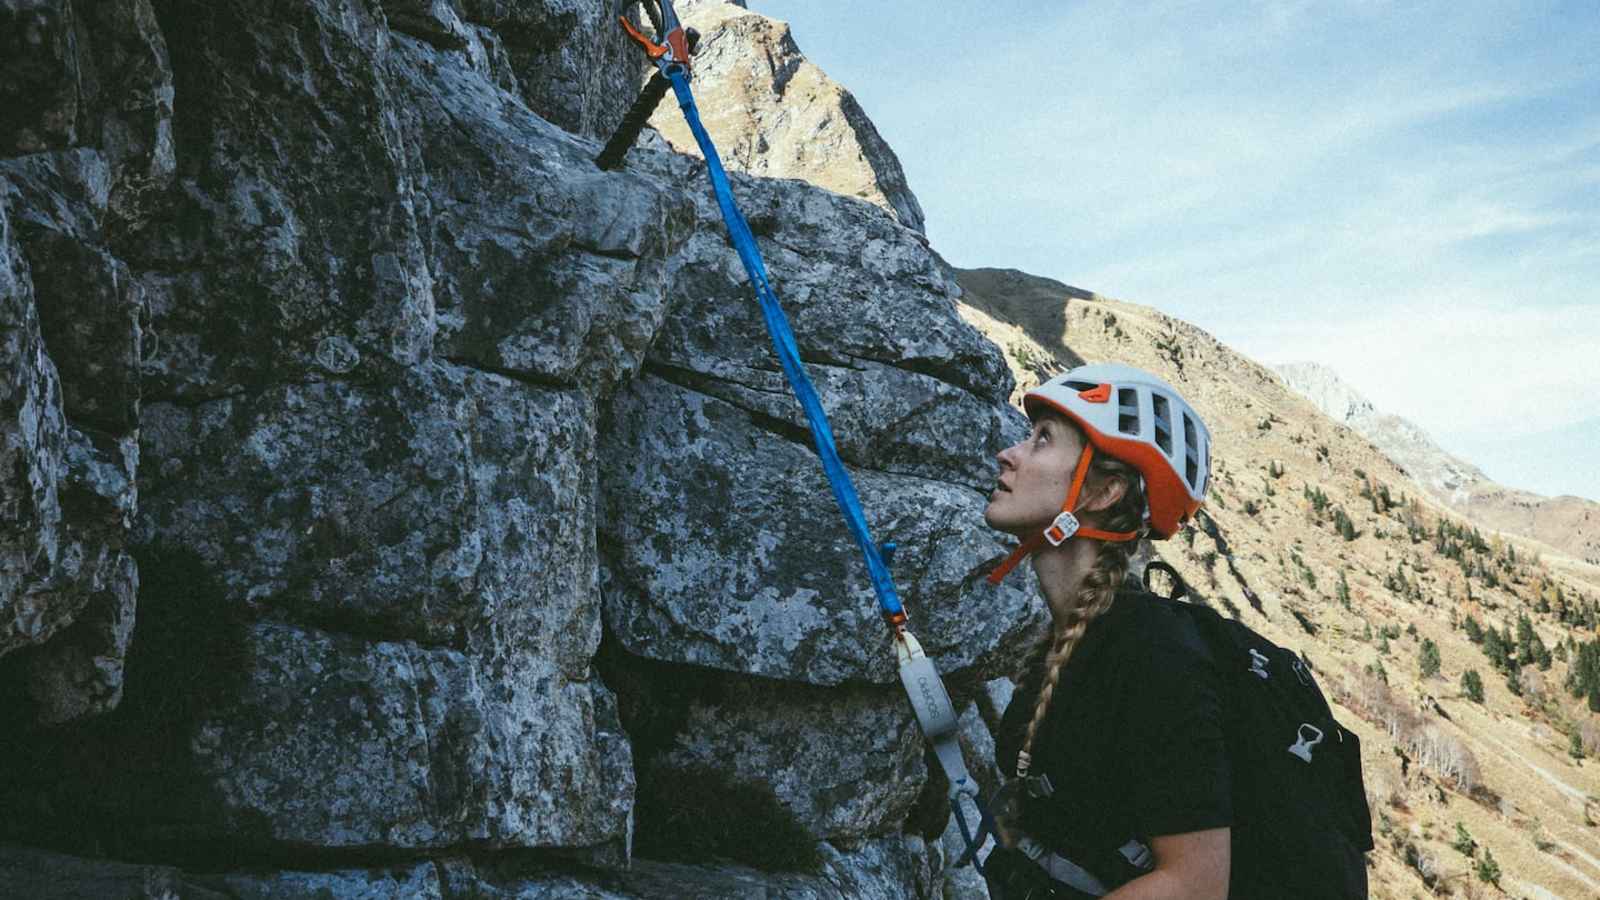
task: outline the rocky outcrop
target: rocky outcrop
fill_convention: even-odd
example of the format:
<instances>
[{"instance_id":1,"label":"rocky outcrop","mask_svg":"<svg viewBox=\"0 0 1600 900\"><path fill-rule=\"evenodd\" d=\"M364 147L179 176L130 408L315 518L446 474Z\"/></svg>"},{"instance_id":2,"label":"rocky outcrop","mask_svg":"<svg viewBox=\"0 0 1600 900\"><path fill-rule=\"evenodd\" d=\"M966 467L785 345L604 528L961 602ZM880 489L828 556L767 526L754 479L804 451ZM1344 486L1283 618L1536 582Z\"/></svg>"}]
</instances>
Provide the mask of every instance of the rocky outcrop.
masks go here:
<instances>
[{"instance_id":1,"label":"rocky outcrop","mask_svg":"<svg viewBox=\"0 0 1600 900\"><path fill-rule=\"evenodd\" d=\"M601 4L318 0L293 7L59 0L16 11L24 55L3 60L31 100L9 107L0 172L1 460L8 521L0 546L0 836L76 855L0 854L0 872L62 872L61 885L136 884L153 896L562 896L574 885L619 896L932 897L947 866L938 786L895 680L886 633L696 159L641 149L615 174L593 168L596 141L630 100L638 69ZM1002 356L954 313L953 286L918 234L880 209L802 184L734 177L879 539L896 541L900 589L923 643L960 685L986 677L1045 613L1026 581L995 591L981 577L1004 548L978 527L994 453L1021 433ZM780 873L672 850L673 813L691 776L738 793L732 831L782 820L794 850ZM714 856L725 836L683 833Z\"/></svg>"},{"instance_id":2,"label":"rocky outcrop","mask_svg":"<svg viewBox=\"0 0 1600 900\"><path fill-rule=\"evenodd\" d=\"M744 4L707 0L688 6L682 17L685 25L698 29L702 37L693 61L695 95L702 119L716 141L720 156L730 168L769 177L798 178L840 194L861 199L889 210L904 226L924 232L924 215L896 156L851 93L803 56L786 23L744 9ZM649 122L676 150L698 155L698 147L671 99L662 103Z\"/></svg>"}]
</instances>

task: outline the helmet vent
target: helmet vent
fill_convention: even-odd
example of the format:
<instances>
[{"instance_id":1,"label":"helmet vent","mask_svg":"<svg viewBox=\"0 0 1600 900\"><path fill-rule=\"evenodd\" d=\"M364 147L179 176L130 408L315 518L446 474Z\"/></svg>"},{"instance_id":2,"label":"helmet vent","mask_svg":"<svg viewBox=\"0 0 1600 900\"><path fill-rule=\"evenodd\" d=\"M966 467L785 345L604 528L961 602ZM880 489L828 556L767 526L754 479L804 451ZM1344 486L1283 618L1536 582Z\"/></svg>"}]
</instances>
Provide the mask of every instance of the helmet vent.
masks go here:
<instances>
[{"instance_id":1,"label":"helmet vent","mask_svg":"<svg viewBox=\"0 0 1600 900\"><path fill-rule=\"evenodd\" d=\"M1168 456L1172 455L1171 415L1168 400L1165 396L1158 393L1152 393L1153 409L1153 421L1156 443Z\"/></svg>"},{"instance_id":2,"label":"helmet vent","mask_svg":"<svg viewBox=\"0 0 1600 900\"><path fill-rule=\"evenodd\" d=\"M1183 417L1185 429L1185 449L1186 479L1190 487L1196 491L1199 491L1199 458L1200 452L1197 439L1198 430L1192 418L1188 413L1184 413Z\"/></svg>"},{"instance_id":3,"label":"helmet vent","mask_svg":"<svg viewBox=\"0 0 1600 900\"><path fill-rule=\"evenodd\" d=\"M1118 428L1120 432L1132 435L1140 434L1138 395L1135 389L1123 388L1118 390L1119 420Z\"/></svg>"},{"instance_id":4,"label":"helmet vent","mask_svg":"<svg viewBox=\"0 0 1600 900\"><path fill-rule=\"evenodd\" d=\"M1065 382L1067 387L1077 391L1081 391L1092 390L1100 385L1091 382L1072 380Z\"/></svg>"}]
</instances>

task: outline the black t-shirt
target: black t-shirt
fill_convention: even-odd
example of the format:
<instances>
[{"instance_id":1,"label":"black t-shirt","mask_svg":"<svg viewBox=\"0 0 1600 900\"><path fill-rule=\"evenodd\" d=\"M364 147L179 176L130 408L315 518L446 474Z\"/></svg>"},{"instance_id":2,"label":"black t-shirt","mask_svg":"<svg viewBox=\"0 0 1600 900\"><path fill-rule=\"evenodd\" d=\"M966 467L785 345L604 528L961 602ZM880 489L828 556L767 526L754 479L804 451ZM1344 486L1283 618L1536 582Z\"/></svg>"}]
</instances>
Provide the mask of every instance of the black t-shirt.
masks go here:
<instances>
[{"instance_id":1,"label":"black t-shirt","mask_svg":"<svg viewBox=\"0 0 1600 900\"><path fill-rule=\"evenodd\" d=\"M1106 613L1090 624L1060 676L1050 708L1033 745L1030 776L1048 775L1055 792L1048 798L1029 798L1024 804L1021 827L1037 841L1093 868L1092 861L1136 838L1141 840L1231 825L1231 791L1215 662L1190 617L1173 602L1143 592L1123 591ZM1040 673L1035 671L1018 689L1006 711L996 741L997 763L1009 776L1015 773L1016 755L1036 701Z\"/></svg>"}]
</instances>

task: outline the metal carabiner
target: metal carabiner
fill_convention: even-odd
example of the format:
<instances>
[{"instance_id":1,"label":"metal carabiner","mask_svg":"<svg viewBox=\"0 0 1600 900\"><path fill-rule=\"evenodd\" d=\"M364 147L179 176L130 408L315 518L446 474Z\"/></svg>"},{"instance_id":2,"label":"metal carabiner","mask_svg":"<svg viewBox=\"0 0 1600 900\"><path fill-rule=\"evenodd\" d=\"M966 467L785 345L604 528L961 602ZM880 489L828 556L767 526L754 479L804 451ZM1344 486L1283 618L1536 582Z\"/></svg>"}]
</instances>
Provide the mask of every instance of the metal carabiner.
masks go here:
<instances>
[{"instance_id":1,"label":"metal carabiner","mask_svg":"<svg viewBox=\"0 0 1600 900\"><path fill-rule=\"evenodd\" d=\"M680 65L687 74L699 35L695 30L683 28L670 0L618 0L615 6L616 16L629 37L639 44L649 58L664 75L673 64ZM626 12L636 3L643 7L655 31L653 38L640 31L628 18Z\"/></svg>"},{"instance_id":2,"label":"metal carabiner","mask_svg":"<svg viewBox=\"0 0 1600 900\"><path fill-rule=\"evenodd\" d=\"M611 170L620 166L625 155L670 87L669 73L678 72L686 79L690 76L690 57L697 46L699 35L695 30L683 28L669 0L619 0L615 6L616 16L629 37L640 45L657 70L643 88L595 160L601 170ZM626 14L635 2L643 7L657 33L653 40L635 27Z\"/></svg>"}]
</instances>

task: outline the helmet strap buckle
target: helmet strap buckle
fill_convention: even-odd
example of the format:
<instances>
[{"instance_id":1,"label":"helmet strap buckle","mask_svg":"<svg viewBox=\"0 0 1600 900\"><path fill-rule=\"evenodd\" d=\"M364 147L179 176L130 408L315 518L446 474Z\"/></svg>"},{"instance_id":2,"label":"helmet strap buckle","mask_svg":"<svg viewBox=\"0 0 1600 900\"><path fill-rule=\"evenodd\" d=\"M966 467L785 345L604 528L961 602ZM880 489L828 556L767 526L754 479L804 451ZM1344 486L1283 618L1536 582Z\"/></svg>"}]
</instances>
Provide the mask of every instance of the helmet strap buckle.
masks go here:
<instances>
[{"instance_id":1,"label":"helmet strap buckle","mask_svg":"<svg viewBox=\"0 0 1600 900\"><path fill-rule=\"evenodd\" d=\"M1081 524L1075 515L1069 511L1062 511L1048 528L1044 529L1044 537L1053 546L1059 546L1079 531Z\"/></svg>"}]
</instances>

